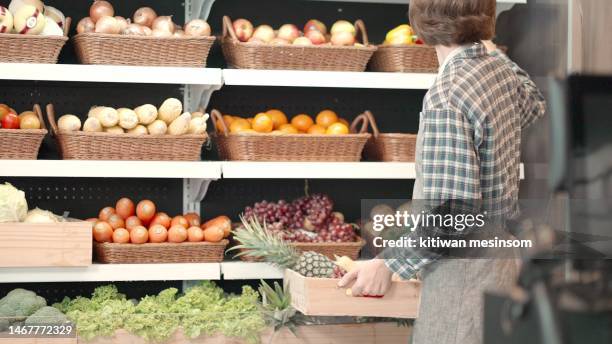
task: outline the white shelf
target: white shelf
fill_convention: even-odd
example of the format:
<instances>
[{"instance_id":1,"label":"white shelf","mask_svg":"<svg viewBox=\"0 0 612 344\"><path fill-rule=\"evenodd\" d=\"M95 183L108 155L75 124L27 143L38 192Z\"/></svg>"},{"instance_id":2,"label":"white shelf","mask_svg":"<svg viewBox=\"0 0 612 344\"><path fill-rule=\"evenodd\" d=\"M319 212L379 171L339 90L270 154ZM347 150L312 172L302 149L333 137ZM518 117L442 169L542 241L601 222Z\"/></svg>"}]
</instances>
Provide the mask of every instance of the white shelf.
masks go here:
<instances>
[{"instance_id":1,"label":"white shelf","mask_svg":"<svg viewBox=\"0 0 612 344\"><path fill-rule=\"evenodd\" d=\"M283 279L283 271L267 263L253 262L246 262L236 261L234 262L221 262L221 271L224 280L243 280L266 279Z\"/></svg>"},{"instance_id":2,"label":"white shelf","mask_svg":"<svg viewBox=\"0 0 612 344\"><path fill-rule=\"evenodd\" d=\"M0 80L25 80L46 81L91 82L136 83L167 84L207 85L222 86L222 69L212 68L155 67L139 66L80 65L76 64L42 64L0 63Z\"/></svg>"},{"instance_id":3,"label":"white shelf","mask_svg":"<svg viewBox=\"0 0 612 344\"><path fill-rule=\"evenodd\" d=\"M230 69L223 69L223 76L225 85L249 86L271 86L294 87L324 87L347 88L392 89L429 89L435 80L436 74L416 73L389 73L367 72L339 72L317 71L258 70Z\"/></svg>"},{"instance_id":4,"label":"white shelf","mask_svg":"<svg viewBox=\"0 0 612 344\"><path fill-rule=\"evenodd\" d=\"M222 168L223 172L223 178L230 179L250 178L255 179L274 179L278 178L301 179L415 179L415 163L393 163L371 162L223 162Z\"/></svg>"},{"instance_id":5,"label":"white shelf","mask_svg":"<svg viewBox=\"0 0 612 344\"><path fill-rule=\"evenodd\" d=\"M125 178L185 178L208 179L219 179L221 175L221 162L186 162L164 161L96 161L74 160L0 160L0 175L10 177L92 177Z\"/></svg>"},{"instance_id":6,"label":"white shelf","mask_svg":"<svg viewBox=\"0 0 612 344\"><path fill-rule=\"evenodd\" d=\"M221 275L219 263L187 263L183 264L94 264L89 267L61 268L46 267L42 268L0 268L0 283L69 282L91 282L114 281L151 281L174 280L220 280Z\"/></svg>"}]
</instances>

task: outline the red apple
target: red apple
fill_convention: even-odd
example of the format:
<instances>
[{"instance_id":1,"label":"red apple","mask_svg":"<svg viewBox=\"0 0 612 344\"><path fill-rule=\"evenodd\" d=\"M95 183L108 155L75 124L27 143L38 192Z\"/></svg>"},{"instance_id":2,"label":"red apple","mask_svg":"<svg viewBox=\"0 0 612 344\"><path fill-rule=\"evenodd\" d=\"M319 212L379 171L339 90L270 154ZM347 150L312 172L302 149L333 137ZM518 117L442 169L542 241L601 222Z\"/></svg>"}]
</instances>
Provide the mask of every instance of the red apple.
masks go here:
<instances>
[{"instance_id":1,"label":"red apple","mask_svg":"<svg viewBox=\"0 0 612 344\"><path fill-rule=\"evenodd\" d=\"M278 37L287 41L292 42L297 38L300 36L299 30L298 30L297 26L296 26L292 24L284 24L279 28L278 33Z\"/></svg>"},{"instance_id":2,"label":"red apple","mask_svg":"<svg viewBox=\"0 0 612 344\"><path fill-rule=\"evenodd\" d=\"M309 39L314 45L318 45L322 44L326 42L326 38L324 34L319 31L315 30L311 30L311 31L306 32L305 37Z\"/></svg>"},{"instance_id":3,"label":"red apple","mask_svg":"<svg viewBox=\"0 0 612 344\"><path fill-rule=\"evenodd\" d=\"M322 33L322 34L326 34L327 32L327 28L325 24L320 21L315 19L311 19L305 24L303 32L306 33L310 31L318 31Z\"/></svg>"},{"instance_id":4,"label":"red apple","mask_svg":"<svg viewBox=\"0 0 612 344\"><path fill-rule=\"evenodd\" d=\"M272 41L275 37L275 33L272 27L268 25L259 25L255 30L253 34L253 37L258 39L266 43L268 43Z\"/></svg>"},{"instance_id":5,"label":"red apple","mask_svg":"<svg viewBox=\"0 0 612 344\"><path fill-rule=\"evenodd\" d=\"M332 45L343 46L350 46L355 44L356 40L355 41L355 36L349 32L345 31L343 31L332 35L331 40Z\"/></svg>"},{"instance_id":6,"label":"red apple","mask_svg":"<svg viewBox=\"0 0 612 344\"><path fill-rule=\"evenodd\" d=\"M20 127L20 120L18 116L14 113L8 113L2 117L1 123L1 127L5 129L19 129Z\"/></svg>"},{"instance_id":7,"label":"red apple","mask_svg":"<svg viewBox=\"0 0 612 344\"><path fill-rule=\"evenodd\" d=\"M247 41L252 37L254 29L252 23L245 19L241 18L236 20L233 23L233 27L238 39L243 42Z\"/></svg>"},{"instance_id":8,"label":"red apple","mask_svg":"<svg viewBox=\"0 0 612 344\"><path fill-rule=\"evenodd\" d=\"M343 32L347 32L354 36L356 35L356 31L355 26L351 23L345 20L340 20L333 24L331 31L332 36L338 33Z\"/></svg>"},{"instance_id":9,"label":"red apple","mask_svg":"<svg viewBox=\"0 0 612 344\"><path fill-rule=\"evenodd\" d=\"M296 45L301 45L306 46L313 45L313 43L306 37L300 37L295 40L294 40L293 44Z\"/></svg>"}]
</instances>

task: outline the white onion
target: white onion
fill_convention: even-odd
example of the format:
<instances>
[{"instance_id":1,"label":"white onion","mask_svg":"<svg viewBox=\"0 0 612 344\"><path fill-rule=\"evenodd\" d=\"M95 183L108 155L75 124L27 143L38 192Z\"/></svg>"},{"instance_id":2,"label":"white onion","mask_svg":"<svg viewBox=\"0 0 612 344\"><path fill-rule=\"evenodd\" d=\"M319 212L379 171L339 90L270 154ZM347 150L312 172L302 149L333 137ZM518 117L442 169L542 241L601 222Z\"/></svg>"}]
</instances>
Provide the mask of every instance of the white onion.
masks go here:
<instances>
[{"instance_id":1,"label":"white onion","mask_svg":"<svg viewBox=\"0 0 612 344\"><path fill-rule=\"evenodd\" d=\"M145 31L144 29L145 27L141 25L132 23L133 24L128 24L126 28L122 31L122 34L127 35L145 36Z\"/></svg>"},{"instance_id":2,"label":"white onion","mask_svg":"<svg viewBox=\"0 0 612 344\"><path fill-rule=\"evenodd\" d=\"M134 23L150 27L152 26L153 22L157 17L157 14L152 8L148 7L141 7L134 13L133 20Z\"/></svg>"},{"instance_id":3,"label":"white onion","mask_svg":"<svg viewBox=\"0 0 612 344\"><path fill-rule=\"evenodd\" d=\"M173 35L174 34L170 32L165 30L153 30L151 34L151 36L156 37L172 37Z\"/></svg>"},{"instance_id":4,"label":"white onion","mask_svg":"<svg viewBox=\"0 0 612 344\"><path fill-rule=\"evenodd\" d=\"M108 16L104 16L97 21L95 25L95 33L115 34L119 34L121 31L120 23L113 17Z\"/></svg>"},{"instance_id":5,"label":"white onion","mask_svg":"<svg viewBox=\"0 0 612 344\"><path fill-rule=\"evenodd\" d=\"M142 125L138 125L138 126L134 128L127 131L128 134L137 135L147 135L148 133L148 131L146 127Z\"/></svg>"},{"instance_id":6,"label":"white onion","mask_svg":"<svg viewBox=\"0 0 612 344\"><path fill-rule=\"evenodd\" d=\"M92 20L97 23L99 19L106 16L113 17L114 15L114 9L112 5L108 1L102 0L95 0L93 4L91 5L89 15Z\"/></svg>"},{"instance_id":7,"label":"white onion","mask_svg":"<svg viewBox=\"0 0 612 344\"><path fill-rule=\"evenodd\" d=\"M121 109L117 109L117 111L119 118L119 126L123 128L124 129L132 129L136 127L139 123L139 120L137 115L133 110L126 108L119 108Z\"/></svg>"},{"instance_id":8,"label":"white onion","mask_svg":"<svg viewBox=\"0 0 612 344\"><path fill-rule=\"evenodd\" d=\"M79 131L81 127L81 122L79 118L77 116L69 114L68 114L61 116L58 121L58 126L60 131Z\"/></svg>"},{"instance_id":9,"label":"white onion","mask_svg":"<svg viewBox=\"0 0 612 344\"><path fill-rule=\"evenodd\" d=\"M172 20L172 16L158 16L153 22L151 27L153 31L166 31L172 33L176 32L175 31L175 24Z\"/></svg>"},{"instance_id":10,"label":"white onion","mask_svg":"<svg viewBox=\"0 0 612 344\"><path fill-rule=\"evenodd\" d=\"M157 108L153 105L149 104L145 104L134 109L139 119L139 123L146 125L150 124L157 119L158 113L158 112Z\"/></svg>"},{"instance_id":11,"label":"white onion","mask_svg":"<svg viewBox=\"0 0 612 344\"><path fill-rule=\"evenodd\" d=\"M86 17L82 19L78 22L77 29L76 28L78 34L89 32L93 32L95 29L95 24L91 18L90 17Z\"/></svg>"},{"instance_id":12,"label":"white onion","mask_svg":"<svg viewBox=\"0 0 612 344\"><path fill-rule=\"evenodd\" d=\"M127 27L130 23L130 20L120 16L115 16L115 18L119 24L120 28L120 32L123 32Z\"/></svg>"},{"instance_id":13,"label":"white onion","mask_svg":"<svg viewBox=\"0 0 612 344\"><path fill-rule=\"evenodd\" d=\"M103 130L102 126L100 122L97 118L93 117L89 117L85 122L83 125L83 131L88 132L102 132Z\"/></svg>"},{"instance_id":14,"label":"white onion","mask_svg":"<svg viewBox=\"0 0 612 344\"><path fill-rule=\"evenodd\" d=\"M175 98L167 98L162 104L159 108L159 118L168 124L169 124L182 114L183 108L182 102Z\"/></svg>"},{"instance_id":15,"label":"white onion","mask_svg":"<svg viewBox=\"0 0 612 344\"><path fill-rule=\"evenodd\" d=\"M205 21L200 19L194 19L187 23L184 28L185 33L189 36L197 36L195 37L204 36L211 36L211 28L209 24Z\"/></svg>"},{"instance_id":16,"label":"white onion","mask_svg":"<svg viewBox=\"0 0 612 344\"><path fill-rule=\"evenodd\" d=\"M165 135L168 129L167 125L164 121L160 120L157 120L152 123L147 126L147 127L149 134L154 135Z\"/></svg>"}]
</instances>

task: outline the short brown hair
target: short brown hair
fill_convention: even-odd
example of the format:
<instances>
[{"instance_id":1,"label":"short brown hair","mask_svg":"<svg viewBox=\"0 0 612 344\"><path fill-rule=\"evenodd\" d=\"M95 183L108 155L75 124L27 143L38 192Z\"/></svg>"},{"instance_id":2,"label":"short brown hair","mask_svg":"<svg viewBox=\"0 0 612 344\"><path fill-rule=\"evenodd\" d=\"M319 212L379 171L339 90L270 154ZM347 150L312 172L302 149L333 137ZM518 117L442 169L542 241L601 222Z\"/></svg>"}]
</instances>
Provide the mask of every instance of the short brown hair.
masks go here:
<instances>
[{"instance_id":1,"label":"short brown hair","mask_svg":"<svg viewBox=\"0 0 612 344\"><path fill-rule=\"evenodd\" d=\"M409 15L410 23L418 36L428 45L463 45L493 38L495 30L496 6L496 0L411 0L409 6Z\"/></svg>"}]
</instances>

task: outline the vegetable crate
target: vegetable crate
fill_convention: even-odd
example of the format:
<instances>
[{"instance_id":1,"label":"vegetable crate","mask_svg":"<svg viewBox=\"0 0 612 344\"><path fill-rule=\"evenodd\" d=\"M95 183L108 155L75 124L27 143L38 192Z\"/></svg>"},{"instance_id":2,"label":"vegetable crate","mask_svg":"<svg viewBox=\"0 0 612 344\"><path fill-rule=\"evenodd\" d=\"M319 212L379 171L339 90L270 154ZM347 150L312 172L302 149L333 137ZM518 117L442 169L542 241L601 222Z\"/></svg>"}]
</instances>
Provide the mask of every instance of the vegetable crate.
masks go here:
<instances>
[{"instance_id":1,"label":"vegetable crate","mask_svg":"<svg viewBox=\"0 0 612 344\"><path fill-rule=\"evenodd\" d=\"M400 281L394 280L387 294L383 298L365 297L354 297L347 294L346 290L336 286L340 279L316 278L305 277L292 270L286 269L284 277L285 286L289 288L292 306L305 315L318 316L355 316L378 317L409 318L416 318L418 314L421 284L417 281Z\"/></svg>"},{"instance_id":2,"label":"vegetable crate","mask_svg":"<svg viewBox=\"0 0 612 344\"><path fill-rule=\"evenodd\" d=\"M79 339L75 338L14 338L6 336L5 338L0 338L0 344L77 344Z\"/></svg>"},{"instance_id":3,"label":"vegetable crate","mask_svg":"<svg viewBox=\"0 0 612 344\"><path fill-rule=\"evenodd\" d=\"M0 267L84 267L92 264L92 243L91 239L92 227L91 222L77 221L75 222L45 223L0 223Z\"/></svg>"}]
</instances>

